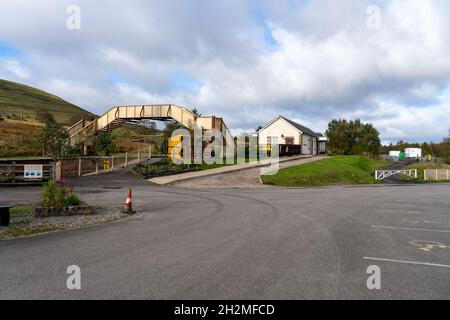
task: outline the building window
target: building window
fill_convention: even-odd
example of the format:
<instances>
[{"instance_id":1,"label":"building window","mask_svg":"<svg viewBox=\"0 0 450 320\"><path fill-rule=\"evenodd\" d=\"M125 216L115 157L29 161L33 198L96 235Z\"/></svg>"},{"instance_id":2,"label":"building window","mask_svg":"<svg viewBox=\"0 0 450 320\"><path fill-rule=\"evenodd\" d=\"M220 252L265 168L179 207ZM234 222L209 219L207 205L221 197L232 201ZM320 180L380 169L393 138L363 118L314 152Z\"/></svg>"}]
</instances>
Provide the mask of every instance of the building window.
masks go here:
<instances>
[{"instance_id":1,"label":"building window","mask_svg":"<svg viewBox=\"0 0 450 320\"><path fill-rule=\"evenodd\" d=\"M278 137L267 137L267 145L274 145L278 144Z\"/></svg>"}]
</instances>

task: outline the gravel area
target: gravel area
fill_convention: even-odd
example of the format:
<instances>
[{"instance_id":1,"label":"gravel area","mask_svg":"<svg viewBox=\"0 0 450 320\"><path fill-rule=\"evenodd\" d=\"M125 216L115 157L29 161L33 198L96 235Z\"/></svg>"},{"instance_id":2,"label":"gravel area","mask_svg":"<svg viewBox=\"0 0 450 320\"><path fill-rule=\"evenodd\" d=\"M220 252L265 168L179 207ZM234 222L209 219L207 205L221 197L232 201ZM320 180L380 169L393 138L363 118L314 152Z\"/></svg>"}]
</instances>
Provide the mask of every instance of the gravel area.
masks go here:
<instances>
[{"instance_id":1,"label":"gravel area","mask_svg":"<svg viewBox=\"0 0 450 320\"><path fill-rule=\"evenodd\" d=\"M261 168L257 167L239 171L204 177L195 178L188 180L173 183L170 185L187 188L221 188L225 187L244 188L249 188L268 187L260 182ZM294 160L280 163L280 169L322 160L326 158L325 156L316 156L316 157Z\"/></svg>"},{"instance_id":2,"label":"gravel area","mask_svg":"<svg viewBox=\"0 0 450 320\"><path fill-rule=\"evenodd\" d=\"M94 208L94 214L85 216L65 216L57 217L37 218L33 217L32 211L31 207L22 207L20 213L11 215L10 226L0 231L0 240L11 240L19 237L54 231L59 231L67 229L71 229L89 226L120 220L129 217L129 215L122 213L120 209L116 208Z\"/></svg>"}]
</instances>

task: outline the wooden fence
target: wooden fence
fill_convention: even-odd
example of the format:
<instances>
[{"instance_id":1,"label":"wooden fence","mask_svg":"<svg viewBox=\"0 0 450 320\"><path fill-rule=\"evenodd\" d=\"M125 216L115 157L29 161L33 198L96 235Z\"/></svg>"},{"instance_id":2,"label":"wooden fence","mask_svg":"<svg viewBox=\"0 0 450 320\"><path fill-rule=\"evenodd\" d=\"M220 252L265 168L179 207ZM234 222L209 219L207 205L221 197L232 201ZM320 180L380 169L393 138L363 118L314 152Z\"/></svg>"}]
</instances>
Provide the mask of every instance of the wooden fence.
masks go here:
<instances>
[{"instance_id":1,"label":"wooden fence","mask_svg":"<svg viewBox=\"0 0 450 320\"><path fill-rule=\"evenodd\" d=\"M19 159L15 160L2 160L0 163L0 185L38 184L44 182L55 179L56 170L56 166L54 162L50 160L39 160L29 159L22 160Z\"/></svg>"},{"instance_id":2,"label":"wooden fence","mask_svg":"<svg viewBox=\"0 0 450 320\"><path fill-rule=\"evenodd\" d=\"M92 175L97 175L102 173L111 172L131 165L135 165L152 157L152 150L150 146L149 148L141 149L137 151L108 157L89 157L66 159L61 160L57 167L57 178L64 177L77 177Z\"/></svg>"},{"instance_id":3,"label":"wooden fence","mask_svg":"<svg viewBox=\"0 0 450 320\"><path fill-rule=\"evenodd\" d=\"M450 169L428 169L424 171L424 179L427 181L441 181L450 180Z\"/></svg>"}]
</instances>

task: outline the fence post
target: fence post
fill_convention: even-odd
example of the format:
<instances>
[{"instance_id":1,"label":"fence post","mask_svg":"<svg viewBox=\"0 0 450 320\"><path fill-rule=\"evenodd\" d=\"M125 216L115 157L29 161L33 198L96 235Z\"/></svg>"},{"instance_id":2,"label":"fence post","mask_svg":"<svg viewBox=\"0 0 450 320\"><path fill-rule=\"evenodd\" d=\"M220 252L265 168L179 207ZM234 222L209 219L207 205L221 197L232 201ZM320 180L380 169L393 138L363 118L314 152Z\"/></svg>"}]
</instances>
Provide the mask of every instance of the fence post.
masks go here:
<instances>
[{"instance_id":1,"label":"fence post","mask_svg":"<svg viewBox=\"0 0 450 320\"><path fill-rule=\"evenodd\" d=\"M150 144L149 149L149 159L153 158L152 157L152 147Z\"/></svg>"},{"instance_id":2,"label":"fence post","mask_svg":"<svg viewBox=\"0 0 450 320\"><path fill-rule=\"evenodd\" d=\"M436 181L438 181L438 170L436 168Z\"/></svg>"},{"instance_id":3,"label":"fence post","mask_svg":"<svg viewBox=\"0 0 450 320\"><path fill-rule=\"evenodd\" d=\"M62 171L62 162L61 160L57 162L56 163L54 166L54 180L57 181L61 180L62 176L61 169Z\"/></svg>"},{"instance_id":4,"label":"fence post","mask_svg":"<svg viewBox=\"0 0 450 320\"><path fill-rule=\"evenodd\" d=\"M427 171L425 168L424 173L424 180L427 181Z\"/></svg>"},{"instance_id":5,"label":"fence post","mask_svg":"<svg viewBox=\"0 0 450 320\"><path fill-rule=\"evenodd\" d=\"M111 163L111 171L114 171L114 156L112 156L111 160L112 158Z\"/></svg>"},{"instance_id":6,"label":"fence post","mask_svg":"<svg viewBox=\"0 0 450 320\"><path fill-rule=\"evenodd\" d=\"M125 155L125 167L129 166L128 165L128 152L126 152Z\"/></svg>"},{"instance_id":7,"label":"fence post","mask_svg":"<svg viewBox=\"0 0 450 320\"><path fill-rule=\"evenodd\" d=\"M96 175L100 174L99 173L99 162L97 158L96 165Z\"/></svg>"},{"instance_id":8,"label":"fence post","mask_svg":"<svg viewBox=\"0 0 450 320\"><path fill-rule=\"evenodd\" d=\"M78 165L78 176L81 177L82 169L82 160L83 159L79 158Z\"/></svg>"}]
</instances>

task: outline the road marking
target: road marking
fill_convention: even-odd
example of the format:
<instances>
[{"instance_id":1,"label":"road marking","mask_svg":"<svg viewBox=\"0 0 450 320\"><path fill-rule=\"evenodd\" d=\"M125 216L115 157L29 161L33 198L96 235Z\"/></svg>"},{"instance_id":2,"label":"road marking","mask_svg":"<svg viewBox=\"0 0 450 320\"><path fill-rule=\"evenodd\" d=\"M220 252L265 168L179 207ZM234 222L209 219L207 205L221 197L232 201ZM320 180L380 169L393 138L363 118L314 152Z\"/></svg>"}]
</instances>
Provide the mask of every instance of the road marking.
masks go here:
<instances>
[{"instance_id":1,"label":"road marking","mask_svg":"<svg viewBox=\"0 0 450 320\"><path fill-rule=\"evenodd\" d=\"M413 228L394 227L388 226L383 226L373 225L370 227L374 228L389 229L393 230L397 230L416 231L422 231L431 232L446 233L450 233L450 230L429 229Z\"/></svg>"},{"instance_id":2,"label":"road marking","mask_svg":"<svg viewBox=\"0 0 450 320\"><path fill-rule=\"evenodd\" d=\"M427 224L431 224L431 222L427 220L422 219L408 218L404 218L403 221L413 224L419 224L423 223Z\"/></svg>"},{"instance_id":3,"label":"road marking","mask_svg":"<svg viewBox=\"0 0 450 320\"><path fill-rule=\"evenodd\" d=\"M416 241L411 241L410 244L414 246L419 247L419 249L424 251L427 252L431 252L434 248L443 249L448 249L450 248L446 245L438 242L428 241L414 240Z\"/></svg>"},{"instance_id":4,"label":"road marking","mask_svg":"<svg viewBox=\"0 0 450 320\"><path fill-rule=\"evenodd\" d=\"M401 264L406 264L419 265L437 267L446 268L450 268L450 265L440 264L424 262L408 261L391 259L387 259L370 257L364 257L364 260L380 261L385 262L389 262Z\"/></svg>"}]
</instances>

